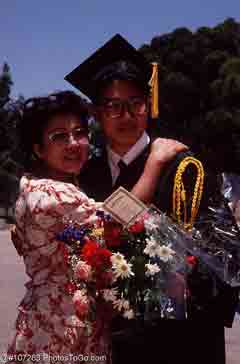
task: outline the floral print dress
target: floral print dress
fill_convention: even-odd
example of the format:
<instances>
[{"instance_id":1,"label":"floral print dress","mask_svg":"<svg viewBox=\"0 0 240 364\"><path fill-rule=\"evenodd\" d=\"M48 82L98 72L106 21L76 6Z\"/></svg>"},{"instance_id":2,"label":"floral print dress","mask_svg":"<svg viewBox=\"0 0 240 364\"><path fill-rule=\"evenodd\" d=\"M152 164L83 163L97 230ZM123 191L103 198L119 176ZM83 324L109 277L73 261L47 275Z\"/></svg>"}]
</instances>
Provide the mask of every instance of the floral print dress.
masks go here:
<instances>
[{"instance_id":1,"label":"floral print dress","mask_svg":"<svg viewBox=\"0 0 240 364\"><path fill-rule=\"evenodd\" d=\"M96 322L90 337L86 333L84 323L77 315L75 310L72 296L67 289L71 275L70 268L64 259L65 243L56 240L56 233L60 231L63 217L71 218L83 222L93 218L96 207L94 200L90 199L73 184L47 179L41 179L28 175L22 177L20 184L20 193L16 205L16 232L18 239L18 251L23 257L27 274L31 279L26 285L26 293L18 308L19 312L16 323L16 331L13 341L8 350L8 362L41 363L58 363L89 362L110 363L109 336L103 322Z\"/></svg>"}]
</instances>

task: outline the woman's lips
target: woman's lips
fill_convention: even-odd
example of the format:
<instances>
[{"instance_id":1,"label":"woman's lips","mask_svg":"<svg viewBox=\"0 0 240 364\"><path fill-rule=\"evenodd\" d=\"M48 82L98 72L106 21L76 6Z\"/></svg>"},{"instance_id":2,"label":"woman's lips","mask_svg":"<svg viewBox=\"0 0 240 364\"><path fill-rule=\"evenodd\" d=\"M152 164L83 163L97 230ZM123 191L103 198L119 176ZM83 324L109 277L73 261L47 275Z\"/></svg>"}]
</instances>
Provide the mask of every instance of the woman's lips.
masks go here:
<instances>
[{"instance_id":1,"label":"woman's lips","mask_svg":"<svg viewBox=\"0 0 240 364\"><path fill-rule=\"evenodd\" d=\"M81 157L81 153L76 153L74 154L66 154L65 157L67 159L79 159Z\"/></svg>"},{"instance_id":2,"label":"woman's lips","mask_svg":"<svg viewBox=\"0 0 240 364\"><path fill-rule=\"evenodd\" d=\"M68 161L80 161L81 159L81 157L80 156L77 156L73 157L65 157L64 159Z\"/></svg>"}]
</instances>

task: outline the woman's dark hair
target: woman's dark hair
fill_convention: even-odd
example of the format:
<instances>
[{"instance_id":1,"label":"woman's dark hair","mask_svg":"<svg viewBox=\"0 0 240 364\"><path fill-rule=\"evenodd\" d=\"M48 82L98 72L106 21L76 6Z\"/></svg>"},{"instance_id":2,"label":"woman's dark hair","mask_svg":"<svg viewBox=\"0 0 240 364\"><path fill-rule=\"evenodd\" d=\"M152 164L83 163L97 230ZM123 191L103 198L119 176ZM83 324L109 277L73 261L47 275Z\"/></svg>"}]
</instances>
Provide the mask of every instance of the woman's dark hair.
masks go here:
<instances>
[{"instance_id":1,"label":"woman's dark hair","mask_svg":"<svg viewBox=\"0 0 240 364\"><path fill-rule=\"evenodd\" d=\"M72 114L80 118L83 127L88 128L89 110L89 105L85 100L71 91L63 91L48 95L47 97L36 97L26 100L23 106L21 120L19 124L19 133L21 148L23 154L23 162L25 171L32 171L33 161L37 158L34 154L33 147L34 144L41 144L42 142L43 133L48 124L49 120L57 115Z\"/></svg>"}]
</instances>

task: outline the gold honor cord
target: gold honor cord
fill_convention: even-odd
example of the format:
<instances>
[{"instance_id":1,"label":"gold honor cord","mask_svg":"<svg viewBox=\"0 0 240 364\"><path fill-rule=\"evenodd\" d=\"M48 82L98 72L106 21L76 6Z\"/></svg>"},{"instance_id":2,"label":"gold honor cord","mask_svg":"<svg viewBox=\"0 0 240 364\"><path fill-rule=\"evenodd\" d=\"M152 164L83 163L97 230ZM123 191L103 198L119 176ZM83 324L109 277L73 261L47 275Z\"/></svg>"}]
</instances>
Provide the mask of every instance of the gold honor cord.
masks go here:
<instances>
[{"instance_id":1,"label":"gold honor cord","mask_svg":"<svg viewBox=\"0 0 240 364\"><path fill-rule=\"evenodd\" d=\"M186 157L179 165L176 173L174 181L173 196L173 216L175 220L187 230L191 230L193 226L199 209L202 196L203 192L204 180L204 170L201 162L195 158L191 157ZM194 165L196 169L196 179L194 188L191 209L191 214L189 220L187 214L187 202L188 196L186 196L186 192L183 181L183 175L189 165ZM181 220L183 215L183 221Z\"/></svg>"},{"instance_id":2,"label":"gold honor cord","mask_svg":"<svg viewBox=\"0 0 240 364\"><path fill-rule=\"evenodd\" d=\"M159 108L158 101L159 97L158 74L158 63L154 62L152 64L152 74L151 78L149 82L150 89L151 89L150 93L151 97L151 117L154 118L158 118L159 114Z\"/></svg>"}]
</instances>

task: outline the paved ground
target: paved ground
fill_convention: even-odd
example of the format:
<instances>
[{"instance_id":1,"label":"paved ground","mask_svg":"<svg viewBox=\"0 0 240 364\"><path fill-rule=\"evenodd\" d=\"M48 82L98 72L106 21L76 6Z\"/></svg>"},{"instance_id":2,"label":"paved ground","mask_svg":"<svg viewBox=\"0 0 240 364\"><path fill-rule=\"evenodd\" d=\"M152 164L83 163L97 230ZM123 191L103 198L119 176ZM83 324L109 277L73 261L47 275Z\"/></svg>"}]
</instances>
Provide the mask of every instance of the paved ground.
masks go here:
<instances>
[{"instance_id":1,"label":"paved ground","mask_svg":"<svg viewBox=\"0 0 240 364\"><path fill-rule=\"evenodd\" d=\"M1 223L0 226L0 291L1 289L0 300L0 364L1 362L1 353L5 353L7 345L11 337L13 331L13 327L17 312L16 308L24 293L24 284L26 281L26 277L24 273L24 268L22 263L10 241L10 236L9 231L5 229L1 230ZM226 340L227 360L227 364L240 364L240 315L235 320L233 329L226 329Z\"/></svg>"},{"instance_id":2,"label":"paved ground","mask_svg":"<svg viewBox=\"0 0 240 364\"><path fill-rule=\"evenodd\" d=\"M13 246L10 241L9 231L0 230L0 353L4 353L6 350L6 346L10 339L11 333L13 327L17 312L16 308L24 293L24 282L26 281L26 277L24 271L24 267L20 258L15 251Z\"/></svg>"},{"instance_id":3,"label":"paved ground","mask_svg":"<svg viewBox=\"0 0 240 364\"><path fill-rule=\"evenodd\" d=\"M228 364L239 364L240 362L240 316L238 315L237 315L232 329L227 329L225 330L226 340L227 363Z\"/></svg>"}]
</instances>

